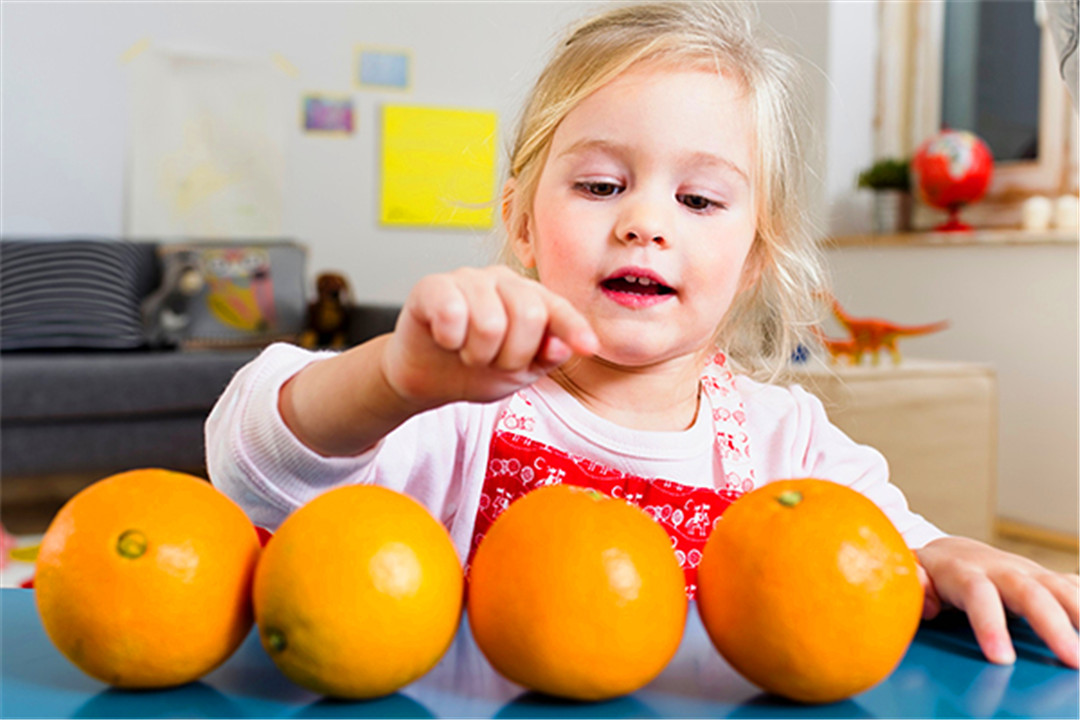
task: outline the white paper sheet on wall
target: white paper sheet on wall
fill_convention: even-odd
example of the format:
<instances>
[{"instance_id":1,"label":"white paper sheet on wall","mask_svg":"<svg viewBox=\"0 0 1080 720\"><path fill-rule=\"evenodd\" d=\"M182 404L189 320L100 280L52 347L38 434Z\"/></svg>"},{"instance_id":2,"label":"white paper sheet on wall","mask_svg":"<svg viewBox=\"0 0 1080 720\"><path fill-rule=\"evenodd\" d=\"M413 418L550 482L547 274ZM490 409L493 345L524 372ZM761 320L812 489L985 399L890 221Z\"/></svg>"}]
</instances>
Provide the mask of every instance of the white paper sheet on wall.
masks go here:
<instances>
[{"instance_id":1,"label":"white paper sheet on wall","mask_svg":"<svg viewBox=\"0 0 1080 720\"><path fill-rule=\"evenodd\" d=\"M236 58L172 50L152 49L131 63L131 123L127 187L126 230L130 237L263 238L281 236L284 177L284 147L286 132L282 76L269 59Z\"/></svg>"}]
</instances>

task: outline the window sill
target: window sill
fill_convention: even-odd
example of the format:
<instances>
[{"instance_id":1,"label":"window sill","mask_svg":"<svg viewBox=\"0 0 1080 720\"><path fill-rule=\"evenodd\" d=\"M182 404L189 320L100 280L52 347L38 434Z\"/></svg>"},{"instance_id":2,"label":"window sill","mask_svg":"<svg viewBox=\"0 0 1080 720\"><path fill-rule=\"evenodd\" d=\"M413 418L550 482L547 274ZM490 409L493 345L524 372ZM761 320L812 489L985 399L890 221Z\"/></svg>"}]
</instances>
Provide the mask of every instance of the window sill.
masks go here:
<instances>
[{"instance_id":1,"label":"window sill","mask_svg":"<svg viewBox=\"0 0 1080 720\"><path fill-rule=\"evenodd\" d=\"M850 247L940 246L1015 245L1077 245L1080 238L1080 232L1076 229L1050 229L1038 231L1011 229L977 229L972 231L962 232L915 232L891 234L863 234L828 237L823 241L823 248L828 249Z\"/></svg>"}]
</instances>

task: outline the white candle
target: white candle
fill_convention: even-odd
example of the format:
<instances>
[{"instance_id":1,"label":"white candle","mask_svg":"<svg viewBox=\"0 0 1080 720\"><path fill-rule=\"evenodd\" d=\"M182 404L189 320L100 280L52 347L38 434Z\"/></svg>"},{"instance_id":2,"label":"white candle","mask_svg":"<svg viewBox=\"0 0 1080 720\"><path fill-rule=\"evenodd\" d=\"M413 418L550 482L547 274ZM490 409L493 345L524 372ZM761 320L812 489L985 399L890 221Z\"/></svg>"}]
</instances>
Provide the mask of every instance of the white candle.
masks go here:
<instances>
[{"instance_id":1,"label":"white candle","mask_svg":"<svg viewBox=\"0 0 1080 720\"><path fill-rule=\"evenodd\" d=\"M1026 230L1044 230L1049 227L1053 211L1053 206L1049 198L1042 196L1033 196L1024 202L1021 209L1022 221L1022 227Z\"/></svg>"},{"instance_id":2,"label":"white candle","mask_svg":"<svg viewBox=\"0 0 1080 720\"><path fill-rule=\"evenodd\" d=\"M1064 229L1076 229L1080 223L1080 198L1073 195L1063 195L1055 201L1054 223L1057 228Z\"/></svg>"}]
</instances>

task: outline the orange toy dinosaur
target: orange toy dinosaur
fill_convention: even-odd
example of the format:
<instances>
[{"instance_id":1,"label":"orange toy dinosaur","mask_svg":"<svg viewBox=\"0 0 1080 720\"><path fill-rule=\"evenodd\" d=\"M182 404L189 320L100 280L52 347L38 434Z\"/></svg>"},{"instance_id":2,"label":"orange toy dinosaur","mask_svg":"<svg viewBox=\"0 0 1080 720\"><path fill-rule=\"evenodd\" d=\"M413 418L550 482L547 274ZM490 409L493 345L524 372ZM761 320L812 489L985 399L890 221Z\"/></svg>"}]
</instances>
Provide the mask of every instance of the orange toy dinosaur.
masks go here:
<instances>
[{"instance_id":1,"label":"orange toy dinosaur","mask_svg":"<svg viewBox=\"0 0 1080 720\"><path fill-rule=\"evenodd\" d=\"M861 364L863 353L873 353L872 360L874 365L878 365L881 349L888 350L895 364L900 364L901 356L896 344L898 338L924 335L939 331L949 326L947 321L911 326L898 324L878 318L857 318L850 316L833 296L826 296L834 315L842 326L849 332L850 338L846 339L827 338L820 328L815 328L815 333L828 350L834 362L841 357L847 357L852 365Z\"/></svg>"},{"instance_id":2,"label":"orange toy dinosaur","mask_svg":"<svg viewBox=\"0 0 1080 720\"><path fill-rule=\"evenodd\" d=\"M855 340L850 338L843 339L839 338L832 338L825 335L820 326L815 326L811 329L813 333L830 354L831 361L835 363L842 357L846 357L849 365L857 365L861 363L862 352L857 346Z\"/></svg>"}]
</instances>

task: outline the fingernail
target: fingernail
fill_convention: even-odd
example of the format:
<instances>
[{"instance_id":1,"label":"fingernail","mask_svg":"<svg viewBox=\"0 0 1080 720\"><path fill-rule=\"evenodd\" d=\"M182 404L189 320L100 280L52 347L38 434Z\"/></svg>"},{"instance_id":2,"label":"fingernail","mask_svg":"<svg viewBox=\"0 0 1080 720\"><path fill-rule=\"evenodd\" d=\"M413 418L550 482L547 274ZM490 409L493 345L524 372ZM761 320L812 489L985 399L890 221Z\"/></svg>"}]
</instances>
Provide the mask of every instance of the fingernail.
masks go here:
<instances>
[{"instance_id":1,"label":"fingernail","mask_svg":"<svg viewBox=\"0 0 1080 720\"><path fill-rule=\"evenodd\" d=\"M575 341L578 346L589 354L595 353L599 346L599 340L592 329L585 329L577 332L575 336Z\"/></svg>"},{"instance_id":2,"label":"fingernail","mask_svg":"<svg viewBox=\"0 0 1080 720\"><path fill-rule=\"evenodd\" d=\"M557 338L552 337L549 341L545 354L549 362L557 364L561 364L567 360L572 356L573 352L571 348Z\"/></svg>"},{"instance_id":3,"label":"fingernail","mask_svg":"<svg viewBox=\"0 0 1080 720\"><path fill-rule=\"evenodd\" d=\"M1000 640L992 643L991 648L991 660L996 663L1006 665L1015 663L1016 659L1015 651L1011 643L1007 641Z\"/></svg>"}]
</instances>

